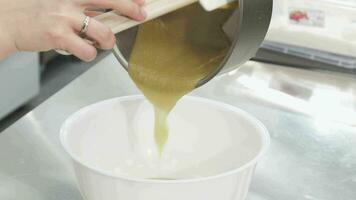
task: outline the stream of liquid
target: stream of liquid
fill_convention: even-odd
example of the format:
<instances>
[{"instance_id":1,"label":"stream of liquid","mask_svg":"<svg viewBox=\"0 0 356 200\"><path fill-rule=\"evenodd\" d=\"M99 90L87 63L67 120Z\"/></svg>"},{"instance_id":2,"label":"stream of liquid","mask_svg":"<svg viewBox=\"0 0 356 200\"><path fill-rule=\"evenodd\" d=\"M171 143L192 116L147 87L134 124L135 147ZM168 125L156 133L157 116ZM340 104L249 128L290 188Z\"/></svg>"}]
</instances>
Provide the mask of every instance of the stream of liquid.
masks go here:
<instances>
[{"instance_id":1,"label":"stream of liquid","mask_svg":"<svg viewBox=\"0 0 356 200\"><path fill-rule=\"evenodd\" d=\"M170 112L180 98L193 90L199 81L208 75L216 71L230 48L230 42L223 30L222 27L237 6L236 4L209 12L204 11L197 2L196 3L154 20L145 23L139 26L135 43L129 59L129 73L132 79L145 96L154 105L155 117L154 134L157 147L159 152L162 152L168 138L169 132L169 128L167 125L167 118Z\"/></svg>"}]
</instances>

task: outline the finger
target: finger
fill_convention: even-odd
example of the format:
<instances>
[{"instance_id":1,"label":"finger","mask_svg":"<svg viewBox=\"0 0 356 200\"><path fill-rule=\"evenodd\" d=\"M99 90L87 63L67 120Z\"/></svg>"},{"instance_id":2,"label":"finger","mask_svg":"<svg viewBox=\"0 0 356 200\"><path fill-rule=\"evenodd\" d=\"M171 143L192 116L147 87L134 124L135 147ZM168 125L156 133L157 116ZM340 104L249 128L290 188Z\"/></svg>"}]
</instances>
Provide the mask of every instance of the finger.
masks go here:
<instances>
[{"instance_id":1,"label":"finger","mask_svg":"<svg viewBox=\"0 0 356 200\"><path fill-rule=\"evenodd\" d=\"M114 46L116 40L114 35L110 28L109 28L103 24L94 19L91 19L88 29L87 33L86 31L86 36L92 40L95 41L98 46L103 49L112 49Z\"/></svg>"},{"instance_id":2,"label":"finger","mask_svg":"<svg viewBox=\"0 0 356 200\"><path fill-rule=\"evenodd\" d=\"M95 41L95 43L99 48L106 49L112 49L114 45L116 40L114 35L110 28L109 28L95 19L91 18L89 22L88 28L86 33L85 34L87 38L93 41ZM77 20L73 28L77 31L75 32L80 32L83 26L83 21L85 20ZM84 19L86 16L83 15L82 17L78 17L75 19Z\"/></svg>"},{"instance_id":3,"label":"finger","mask_svg":"<svg viewBox=\"0 0 356 200\"><path fill-rule=\"evenodd\" d=\"M122 14L132 18L139 21L143 21L146 17L146 13L142 7L137 3L131 0L82 0L82 5L85 7L95 7L108 8L113 9L118 11ZM134 0L137 1L142 1L140 0Z\"/></svg>"},{"instance_id":4,"label":"finger","mask_svg":"<svg viewBox=\"0 0 356 200\"><path fill-rule=\"evenodd\" d=\"M97 54L97 50L93 46L89 44L84 40L77 35L73 33L72 33L65 37L61 43L58 48L61 49L68 51L80 59L87 62L94 60Z\"/></svg>"}]
</instances>

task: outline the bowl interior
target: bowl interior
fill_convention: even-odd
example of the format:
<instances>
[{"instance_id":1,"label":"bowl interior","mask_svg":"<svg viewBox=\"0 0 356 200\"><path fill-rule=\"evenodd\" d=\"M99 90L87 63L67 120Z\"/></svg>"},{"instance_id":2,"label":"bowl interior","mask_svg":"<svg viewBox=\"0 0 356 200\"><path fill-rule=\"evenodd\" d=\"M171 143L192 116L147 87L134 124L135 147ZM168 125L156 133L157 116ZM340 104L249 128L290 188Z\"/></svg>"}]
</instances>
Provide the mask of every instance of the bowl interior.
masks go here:
<instances>
[{"instance_id":1,"label":"bowl interior","mask_svg":"<svg viewBox=\"0 0 356 200\"><path fill-rule=\"evenodd\" d=\"M216 175L239 169L254 163L268 144L268 133L261 123L243 111L228 105L196 97L186 97L181 100L169 116L170 135L162 156L158 153L155 144L153 134L154 115L152 106L141 96L136 96L107 100L87 107L79 111L67 120L62 129L62 141L65 148L74 160L98 172L117 177L125 176L134 178L155 179L191 179Z\"/></svg>"}]
</instances>

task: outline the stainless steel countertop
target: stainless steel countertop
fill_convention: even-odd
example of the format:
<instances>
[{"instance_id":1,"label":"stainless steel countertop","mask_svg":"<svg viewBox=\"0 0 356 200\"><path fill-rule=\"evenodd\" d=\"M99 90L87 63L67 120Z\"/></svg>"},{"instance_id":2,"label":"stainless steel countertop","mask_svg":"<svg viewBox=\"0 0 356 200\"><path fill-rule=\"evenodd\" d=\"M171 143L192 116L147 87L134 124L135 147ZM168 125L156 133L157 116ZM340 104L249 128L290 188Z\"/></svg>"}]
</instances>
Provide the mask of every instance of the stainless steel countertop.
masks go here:
<instances>
[{"instance_id":1,"label":"stainless steel countertop","mask_svg":"<svg viewBox=\"0 0 356 200\"><path fill-rule=\"evenodd\" d=\"M356 200L356 116L356 99L356 87L354 77L341 75L287 68L248 61L239 71L235 71L214 80L198 90L194 94L226 102L239 107L251 113L261 120L269 130L272 138L271 148L259 164L247 200ZM76 186L69 158L61 147L58 136L60 126L69 115L82 107L101 100L119 96L139 93L126 73L111 54L87 72L0 134L0 200L83 200Z\"/></svg>"}]
</instances>

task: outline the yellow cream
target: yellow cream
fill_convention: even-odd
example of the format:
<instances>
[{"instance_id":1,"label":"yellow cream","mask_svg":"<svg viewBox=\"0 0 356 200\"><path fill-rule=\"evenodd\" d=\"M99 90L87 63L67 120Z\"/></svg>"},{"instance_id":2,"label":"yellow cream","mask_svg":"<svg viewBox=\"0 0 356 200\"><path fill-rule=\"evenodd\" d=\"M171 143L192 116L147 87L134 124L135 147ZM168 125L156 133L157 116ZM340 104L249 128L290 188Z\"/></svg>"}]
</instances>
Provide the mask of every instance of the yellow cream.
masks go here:
<instances>
[{"instance_id":1,"label":"yellow cream","mask_svg":"<svg viewBox=\"0 0 356 200\"><path fill-rule=\"evenodd\" d=\"M135 43L129 59L129 73L132 79L148 100L153 104L155 112L155 124L154 133L158 149L161 153L168 138L167 116L180 98L194 89L199 81L216 70L226 55L231 44L222 29L223 24L232 13L236 6L230 6L210 12L206 12L196 3L151 21L145 23L139 26Z\"/></svg>"}]
</instances>

